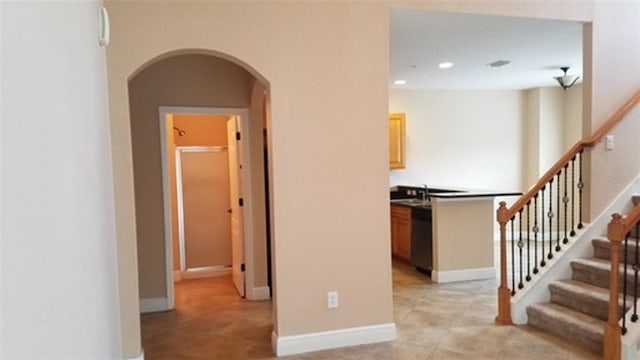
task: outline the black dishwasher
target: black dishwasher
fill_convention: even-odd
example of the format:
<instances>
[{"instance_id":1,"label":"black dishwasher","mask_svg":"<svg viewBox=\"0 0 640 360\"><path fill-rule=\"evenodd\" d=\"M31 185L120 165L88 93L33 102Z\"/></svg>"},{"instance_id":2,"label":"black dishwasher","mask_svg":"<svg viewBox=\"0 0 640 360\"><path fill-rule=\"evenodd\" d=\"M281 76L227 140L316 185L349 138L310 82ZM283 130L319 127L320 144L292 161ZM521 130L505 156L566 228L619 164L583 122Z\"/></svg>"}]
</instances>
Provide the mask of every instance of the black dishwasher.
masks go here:
<instances>
[{"instance_id":1,"label":"black dishwasher","mask_svg":"<svg viewBox=\"0 0 640 360\"><path fill-rule=\"evenodd\" d=\"M411 213L412 220L411 241L411 261L417 270L424 272L430 275L433 266L432 253L432 211L430 207L413 207Z\"/></svg>"}]
</instances>

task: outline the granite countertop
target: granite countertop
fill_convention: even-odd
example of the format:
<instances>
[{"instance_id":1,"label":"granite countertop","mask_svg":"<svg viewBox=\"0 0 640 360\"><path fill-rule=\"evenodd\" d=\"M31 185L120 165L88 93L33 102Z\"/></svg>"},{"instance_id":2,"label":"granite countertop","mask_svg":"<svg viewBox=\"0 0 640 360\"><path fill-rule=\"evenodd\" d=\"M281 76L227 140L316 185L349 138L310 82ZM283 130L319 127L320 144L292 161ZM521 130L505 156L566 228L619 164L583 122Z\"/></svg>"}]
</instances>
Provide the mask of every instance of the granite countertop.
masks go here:
<instances>
[{"instance_id":1,"label":"granite countertop","mask_svg":"<svg viewBox=\"0 0 640 360\"><path fill-rule=\"evenodd\" d=\"M452 199L475 198L509 196L521 196L523 192L515 191L483 190L477 189L471 189L446 186L448 187L441 187L435 186L433 187L429 187L429 197L437 199ZM415 195L408 198L392 199L390 200L392 204L397 205L412 207L427 208L431 208L431 204L429 201L423 202L420 195ZM420 186L410 186L398 185L397 189L417 191L421 192L424 188Z\"/></svg>"}]
</instances>

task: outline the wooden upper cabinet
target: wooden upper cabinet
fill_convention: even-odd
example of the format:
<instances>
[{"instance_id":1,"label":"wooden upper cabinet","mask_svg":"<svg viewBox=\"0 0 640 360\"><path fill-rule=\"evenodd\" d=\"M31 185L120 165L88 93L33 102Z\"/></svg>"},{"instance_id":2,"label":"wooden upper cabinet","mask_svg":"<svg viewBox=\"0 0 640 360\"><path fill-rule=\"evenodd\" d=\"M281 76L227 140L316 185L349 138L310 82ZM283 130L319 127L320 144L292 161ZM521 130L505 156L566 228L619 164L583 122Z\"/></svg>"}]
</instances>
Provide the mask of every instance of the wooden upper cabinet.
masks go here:
<instances>
[{"instance_id":1,"label":"wooden upper cabinet","mask_svg":"<svg viewBox=\"0 0 640 360\"><path fill-rule=\"evenodd\" d=\"M389 115L389 155L390 169L398 169L405 168L405 114L401 113L393 113Z\"/></svg>"}]
</instances>

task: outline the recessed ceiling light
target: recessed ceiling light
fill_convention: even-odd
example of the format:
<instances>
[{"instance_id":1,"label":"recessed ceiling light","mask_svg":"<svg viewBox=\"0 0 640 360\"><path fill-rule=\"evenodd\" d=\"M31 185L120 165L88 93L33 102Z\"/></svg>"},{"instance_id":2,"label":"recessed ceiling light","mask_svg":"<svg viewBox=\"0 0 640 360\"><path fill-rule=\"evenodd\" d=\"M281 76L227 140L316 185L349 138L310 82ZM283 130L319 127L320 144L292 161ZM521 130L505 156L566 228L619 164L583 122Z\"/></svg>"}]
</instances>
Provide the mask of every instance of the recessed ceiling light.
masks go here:
<instances>
[{"instance_id":1,"label":"recessed ceiling light","mask_svg":"<svg viewBox=\"0 0 640 360\"><path fill-rule=\"evenodd\" d=\"M402 85L406 84L406 80L395 80L394 83L396 85Z\"/></svg>"},{"instance_id":2,"label":"recessed ceiling light","mask_svg":"<svg viewBox=\"0 0 640 360\"><path fill-rule=\"evenodd\" d=\"M438 65L439 68L443 69L447 69L452 67L453 65L453 63L449 62L443 62Z\"/></svg>"}]
</instances>

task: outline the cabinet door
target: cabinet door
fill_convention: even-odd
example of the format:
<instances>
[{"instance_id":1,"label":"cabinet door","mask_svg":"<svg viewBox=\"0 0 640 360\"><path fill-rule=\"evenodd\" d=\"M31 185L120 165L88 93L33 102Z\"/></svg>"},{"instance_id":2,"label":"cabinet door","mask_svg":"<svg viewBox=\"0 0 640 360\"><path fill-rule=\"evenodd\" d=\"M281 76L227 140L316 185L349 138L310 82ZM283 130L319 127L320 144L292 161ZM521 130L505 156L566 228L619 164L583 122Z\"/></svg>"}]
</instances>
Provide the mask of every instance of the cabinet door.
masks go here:
<instances>
[{"instance_id":1,"label":"cabinet door","mask_svg":"<svg viewBox=\"0 0 640 360\"><path fill-rule=\"evenodd\" d=\"M392 255L402 260L409 261L411 256L411 209L406 207L398 206L391 206L391 243Z\"/></svg>"},{"instance_id":2,"label":"cabinet door","mask_svg":"<svg viewBox=\"0 0 640 360\"><path fill-rule=\"evenodd\" d=\"M404 219L398 219L398 229L397 248L396 255L407 260L411 260L411 221Z\"/></svg>"},{"instance_id":3,"label":"cabinet door","mask_svg":"<svg viewBox=\"0 0 640 360\"><path fill-rule=\"evenodd\" d=\"M400 113L389 114L389 163L390 169L396 169L405 168L405 114Z\"/></svg>"}]
</instances>

